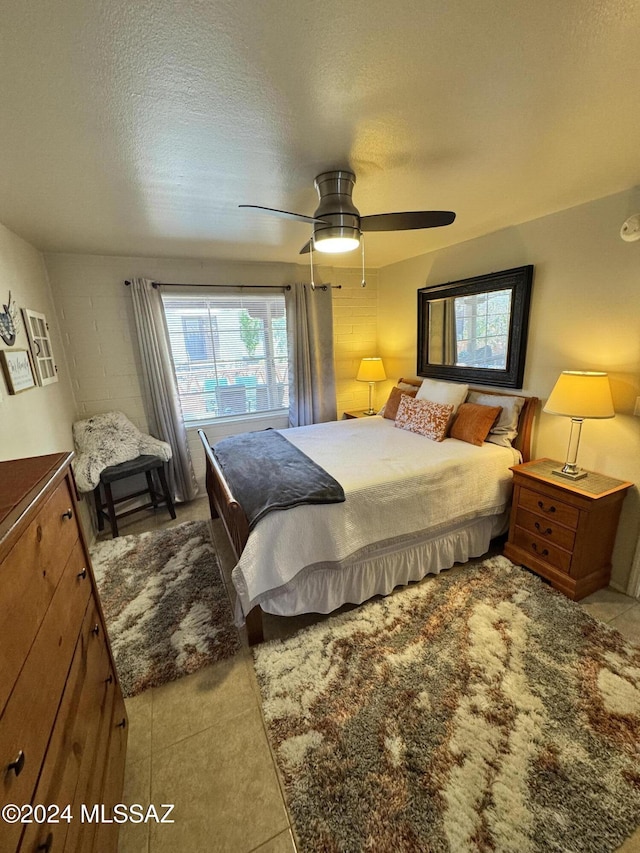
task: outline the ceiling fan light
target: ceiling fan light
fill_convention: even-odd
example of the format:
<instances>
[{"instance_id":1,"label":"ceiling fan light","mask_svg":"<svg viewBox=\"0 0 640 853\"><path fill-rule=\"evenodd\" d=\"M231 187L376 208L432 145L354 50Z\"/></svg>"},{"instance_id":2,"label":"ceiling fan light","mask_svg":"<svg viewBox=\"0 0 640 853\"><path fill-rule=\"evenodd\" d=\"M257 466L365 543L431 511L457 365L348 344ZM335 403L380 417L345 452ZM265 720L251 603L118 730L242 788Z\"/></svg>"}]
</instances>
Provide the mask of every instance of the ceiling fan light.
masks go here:
<instances>
[{"instance_id":1,"label":"ceiling fan light","mask_svg":"<svg viewBox=\"0 0 640 853\"><path fill-rule=\"evenodd\" d=\"M316 237L313 244L313 248L320 252L335 254L344 253L355 250L359 247L359 239L352 237L328 237L326 238Z\"/></svg>"}]
</instances>

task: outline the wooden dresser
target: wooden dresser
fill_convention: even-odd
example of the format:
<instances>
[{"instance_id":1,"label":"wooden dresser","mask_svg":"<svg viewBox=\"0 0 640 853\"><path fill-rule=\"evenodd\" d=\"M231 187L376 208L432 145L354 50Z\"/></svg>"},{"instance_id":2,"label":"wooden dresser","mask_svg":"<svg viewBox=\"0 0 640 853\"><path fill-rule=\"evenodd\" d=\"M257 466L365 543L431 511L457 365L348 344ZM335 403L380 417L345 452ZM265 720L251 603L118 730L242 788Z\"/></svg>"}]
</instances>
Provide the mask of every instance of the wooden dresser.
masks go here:
<instances>
[{"instance_id":1,"label":"wooden dresser","mask_svg":"<svg viewBox=\"0 0 640 853\"><path fill-rule=\"evenodd\" d=\"M552 474L554 468L562 467L562 463L547 459L540 459L512 467L514 487L509 536L503 552L513 562L530 568L572 599L578 600L609 584L611 570L611 559L621 508L626 492L634 484L590 472L587 477L575 481Z\"/></svg>"},{"instance_id":2,"label":"wooden dresser","mask_svg":"<svg viewBox=\"0 0 640 853\"><path fill-rule=\"evenodd\" d=\"M1 805L15 804L36 823L11 823L0 818L0 851L17 851L116 851L118 824L82 820L81 805L104 804L106 818L112 805L121 801L128 725L122 694L118 683L84 537L78 519L75 490L70 469L71 452L0 463L0 719ZM63 816L58 811L70 806ZM29 804L35 808L29 816Z\"/></svg>"}]
</instances>

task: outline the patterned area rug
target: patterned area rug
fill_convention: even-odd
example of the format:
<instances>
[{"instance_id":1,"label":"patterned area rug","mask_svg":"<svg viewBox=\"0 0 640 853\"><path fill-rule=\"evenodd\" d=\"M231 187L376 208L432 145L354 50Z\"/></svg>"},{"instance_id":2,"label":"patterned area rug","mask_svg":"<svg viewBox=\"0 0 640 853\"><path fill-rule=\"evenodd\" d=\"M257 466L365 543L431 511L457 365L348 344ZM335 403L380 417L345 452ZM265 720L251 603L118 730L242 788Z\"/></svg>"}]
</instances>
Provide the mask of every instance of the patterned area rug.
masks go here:
<instances>
[{"instance_id":1,"label":"patterned area rug","mask_svg":"<svg viewBox=\"0 0 640 853\"><path fill-rule=\"evenodd\" d=\"M210 663L232 656L239 649L240 644L207 522L194 520L165 530L125 536L95 544L90 552L112 647L124 695L130 696L193 672Z\"/></svg>"},{"instance_id":2,"label":"patterned area rug","mask_svg":"<svg viewBox=\"0 0 640 853\"><path fill-rule=\"evenodd\" d=\"M302 851L394 851L519 851L558 851L600 853L615 850L640 822L640 650L577 606L501 556L473 567L438 577L305 630L289 640L272 642L254 650L255 666L263 696L263 710L285 786L287 801Z\"/></svg>"}]
</instances>

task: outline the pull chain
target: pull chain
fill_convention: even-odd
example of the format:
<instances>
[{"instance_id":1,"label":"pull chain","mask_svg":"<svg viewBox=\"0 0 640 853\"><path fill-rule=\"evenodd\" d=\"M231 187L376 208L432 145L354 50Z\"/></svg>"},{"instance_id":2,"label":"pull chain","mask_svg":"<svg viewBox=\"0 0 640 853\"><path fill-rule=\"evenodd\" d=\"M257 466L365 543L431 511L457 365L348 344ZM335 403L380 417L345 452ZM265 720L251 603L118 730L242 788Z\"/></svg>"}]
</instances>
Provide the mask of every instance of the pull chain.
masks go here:
<instances>
[{"instance_id":1,"label":"pull chain","mask_svg":"<svg viewBox=\"0 0 640 853\"><path fill-rule=\"evenodd\" d=\"M310 258L310 281L311 291L315 290L314 274L313 267L313 254L314 240L312 234L310 241L310 252L309 250Z\"/></svg>"},{"instance_id":2,"label":"pull chain","mask_svg":"<svg viewBox=\"0 0 640 853\"><path fill-rule=\"evenodd\" d=\"M362 276L361 287L366 287L365 272L365 245L364 234L360 232L361 247L362 263Z\"/></svg>"}]
</instances>

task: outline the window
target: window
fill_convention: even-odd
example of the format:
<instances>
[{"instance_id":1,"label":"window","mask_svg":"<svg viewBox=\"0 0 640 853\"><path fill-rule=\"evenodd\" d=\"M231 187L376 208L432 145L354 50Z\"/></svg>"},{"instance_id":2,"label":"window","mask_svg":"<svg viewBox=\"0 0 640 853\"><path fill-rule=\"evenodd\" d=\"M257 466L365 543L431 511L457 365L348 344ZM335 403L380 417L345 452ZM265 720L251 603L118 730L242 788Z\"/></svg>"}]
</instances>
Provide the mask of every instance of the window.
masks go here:
<instances>
[{"instance_id":1,"label":"window","mask_svg":"<svg viewBox=\"0 0 640 853\"><path fill-rule=\"evenodd\" d=\"M40 385L44 386L58 381L57 370L50 342L48 325L45 315L26 308L22 312L31 351L36 369L37 380Z\"/></svg>"},{"instance_id":2,"label":"window","mask_svg":"<svg viewBox=\"0 0 640 853\"><path fill-rule=\"evenodd\" d=\"M282 294L242 296L230 295L185 296L163 293L162 297L183 413L186 424L250 413L277 411L288 408L288 367L285 302Z\"/></svg>"},{"instance_id":3,"label":"window","mask_svg":"<svg viewBox=\"0 0 640 853\"><path fill-rule=\"evenodd\" d=\"M511 290L499 290L455 298L455 310L457 347L456 364L464 366L504 369L507 362L507 350L511 305Z\"/></svg>"},{"instance_id":4,"label":"window","mask_svg":"<svg viewBox=\"0 0 640 853\"><path fill-rule=\"evenodd\" d=\"M188 316L183 316L182 321L185 347L189 358L191 362L206 362L213 359L216 347L217 335L217 317L211 318L213 322L210 329L208 318Z\"/></svg>"}]
</instances>

